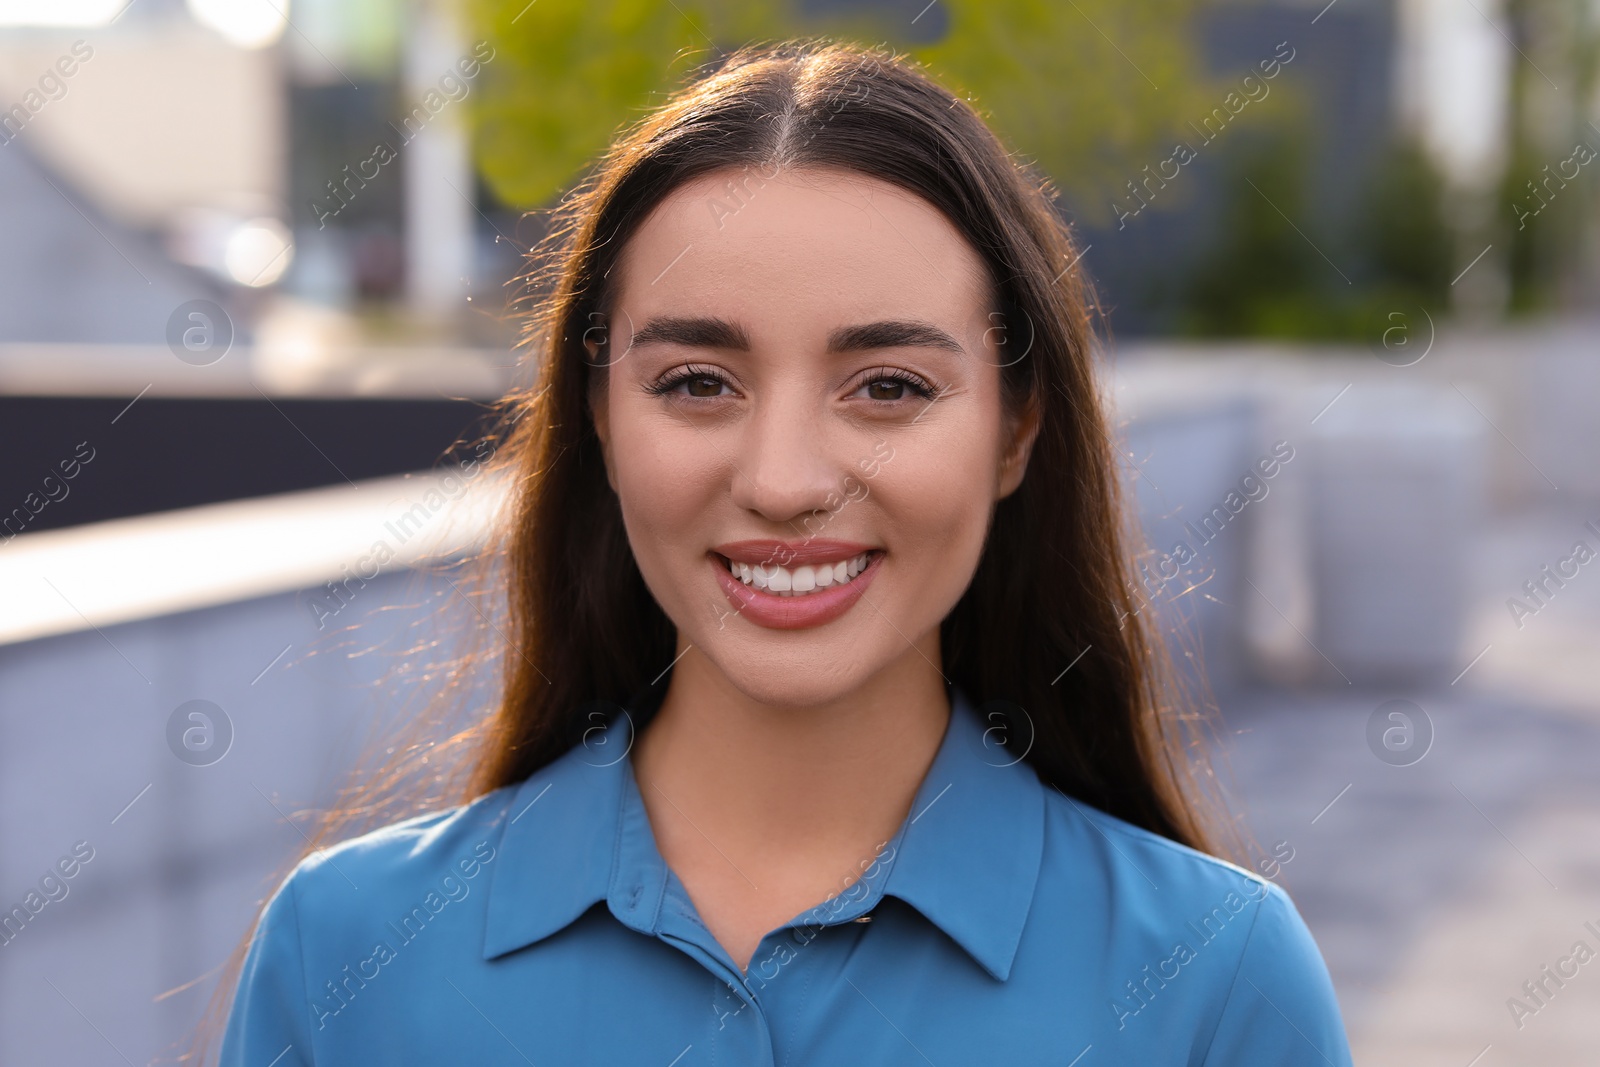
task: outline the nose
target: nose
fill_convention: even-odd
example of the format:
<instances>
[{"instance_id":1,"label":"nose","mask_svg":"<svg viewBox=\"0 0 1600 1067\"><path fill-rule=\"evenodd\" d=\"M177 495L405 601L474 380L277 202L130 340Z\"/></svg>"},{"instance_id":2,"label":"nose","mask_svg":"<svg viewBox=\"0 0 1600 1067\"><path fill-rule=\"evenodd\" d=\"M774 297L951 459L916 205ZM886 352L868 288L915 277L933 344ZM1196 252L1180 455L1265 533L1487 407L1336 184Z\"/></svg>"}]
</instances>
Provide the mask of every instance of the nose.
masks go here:
<instances>
[{"instance_id":1,"label":"nose","mask_svg":"<svg viewBox=\"0 0 1600 1067\"><path fill-rule=\"evenodd\" d=\"M740 507L776 523L796 523L819 511L827 510L839 496L845 469L830 455L823 415L809 405L769 397L757 402L744 424L736 456L731 498Z\"/></svg>"}]
</instances>

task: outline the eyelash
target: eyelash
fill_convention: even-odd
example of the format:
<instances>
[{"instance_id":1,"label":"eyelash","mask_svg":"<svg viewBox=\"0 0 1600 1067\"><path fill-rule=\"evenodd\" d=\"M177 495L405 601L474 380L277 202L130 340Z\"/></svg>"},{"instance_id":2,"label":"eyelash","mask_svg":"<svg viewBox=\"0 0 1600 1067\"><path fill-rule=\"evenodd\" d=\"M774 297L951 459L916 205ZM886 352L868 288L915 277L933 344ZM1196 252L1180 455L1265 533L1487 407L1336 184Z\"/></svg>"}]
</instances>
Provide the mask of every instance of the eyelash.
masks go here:
<instances>
[{"instance_id":1,"label":"eyelash","mask_svg":"<svg viewBox=\"0 0 1600 1067\"><path fill-rule=\"evenodd\" d=\"M670 371L654 384L646 388L654 396L665 396L685 382L700 379L716 380L724 385L729 384L725 376L716 369L698 365L686 365ZM933 399L936 389L920 376L898 368L880 367L867 372L868 377L860 383L862 388L881 381L892 381L904 385L910 393L924 400ZM897 401L876 401L876 403L894 403ZM697 399L721 399L715 398L696 398Z\"/></svg>"}]
</instances>

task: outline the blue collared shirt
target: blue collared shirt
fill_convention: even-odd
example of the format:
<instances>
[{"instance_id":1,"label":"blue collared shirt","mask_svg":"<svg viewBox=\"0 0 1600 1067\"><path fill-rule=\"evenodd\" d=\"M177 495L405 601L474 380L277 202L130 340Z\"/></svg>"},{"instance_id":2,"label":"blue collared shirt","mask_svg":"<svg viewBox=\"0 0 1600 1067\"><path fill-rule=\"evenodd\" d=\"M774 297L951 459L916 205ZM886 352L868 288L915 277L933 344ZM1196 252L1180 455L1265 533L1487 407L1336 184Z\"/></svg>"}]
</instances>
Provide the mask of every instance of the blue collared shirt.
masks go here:
<instances>
[{"instance_id":1,"label":"blue collared shirt","mask_svg":"<svg viewBox=\"0 0 1600 1067\"><path fill-rule=\"evenodd\" d=\"M682 884L660 856L624 745L579 745L526 780L455 809L401 822L306 858L274 893L255 932L222 1042L223 1067L367 1064L720 1067L862 1064L973 1065L1348 1065L1351 1057L1325 962L1289 897L1276 883L1127 824L1043 785L1029 765L987 742L984 720L956 689L949 725L907 818L888 844L834 896L765 935L743 973L700 920Z\"/></svg>"}]
</instances>

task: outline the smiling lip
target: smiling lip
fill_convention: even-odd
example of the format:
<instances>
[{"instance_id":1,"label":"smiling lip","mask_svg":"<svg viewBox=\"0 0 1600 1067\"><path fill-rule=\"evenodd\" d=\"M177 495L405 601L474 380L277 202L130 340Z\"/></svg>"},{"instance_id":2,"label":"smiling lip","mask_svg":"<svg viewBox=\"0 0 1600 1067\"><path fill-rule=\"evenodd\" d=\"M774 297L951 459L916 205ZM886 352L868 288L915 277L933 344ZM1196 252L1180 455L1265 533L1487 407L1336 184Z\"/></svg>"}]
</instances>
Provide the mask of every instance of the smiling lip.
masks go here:
<instances>
[{"instance_id":1,"label":"smiling lip","mask_svg":"<svg viewBox=\"0 0 1600 1067\"><path fill-rule=\"evenodd\" d=\"M763 627L774 629L804 629L822 625L843 615L858 601L877 572L884 552L862 543L819 539L802 542L755 540L735 542L720 545L707 555L724 593L738 614ZM774 564L791 567L844 560L867 552L868 565L846 584L819 589L802 596L782 596L743 583L730 572L727 560L751 564Z\"/></svg>"}]
</instances>

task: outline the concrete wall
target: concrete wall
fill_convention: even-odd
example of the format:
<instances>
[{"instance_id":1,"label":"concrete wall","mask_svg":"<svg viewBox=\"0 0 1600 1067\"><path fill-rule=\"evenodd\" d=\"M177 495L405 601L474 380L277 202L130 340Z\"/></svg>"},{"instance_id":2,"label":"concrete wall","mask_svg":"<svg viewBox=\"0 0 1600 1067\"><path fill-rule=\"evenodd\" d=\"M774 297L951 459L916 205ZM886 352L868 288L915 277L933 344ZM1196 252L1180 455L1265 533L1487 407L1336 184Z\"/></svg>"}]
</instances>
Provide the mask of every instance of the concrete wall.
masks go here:
<instances>
[{"instance_id":1,"label":"concrete wall","mask_svg":"<svg viewBox=\"0 0 1600 1067\"><path fill-rule=\"evenodd\" d=\"M400 665L419 662L402 652L421 636L413 624L449 630L451 622L431 614L455 595L448 584L401 571L370 583L340 618L362 617L355 631L318 630L306 596L294 593L0 647L0 903L9 912L77 843L86 841L94 856L0 950L0 1063L148 1062L177 1054L172 1045L194 1024L213 985L214 972L249 929L257 905L303 840L285 817L330 802L374 724L384 716L403 716L409 686L393 676ZM180 758L168 742L169 721L178 707L195 698L213 702L232 724L232 743L220 760L201 766L217 749ZM158 1002L160 994L192 982L196 985Z\"/></svg>"}]
</instances>

